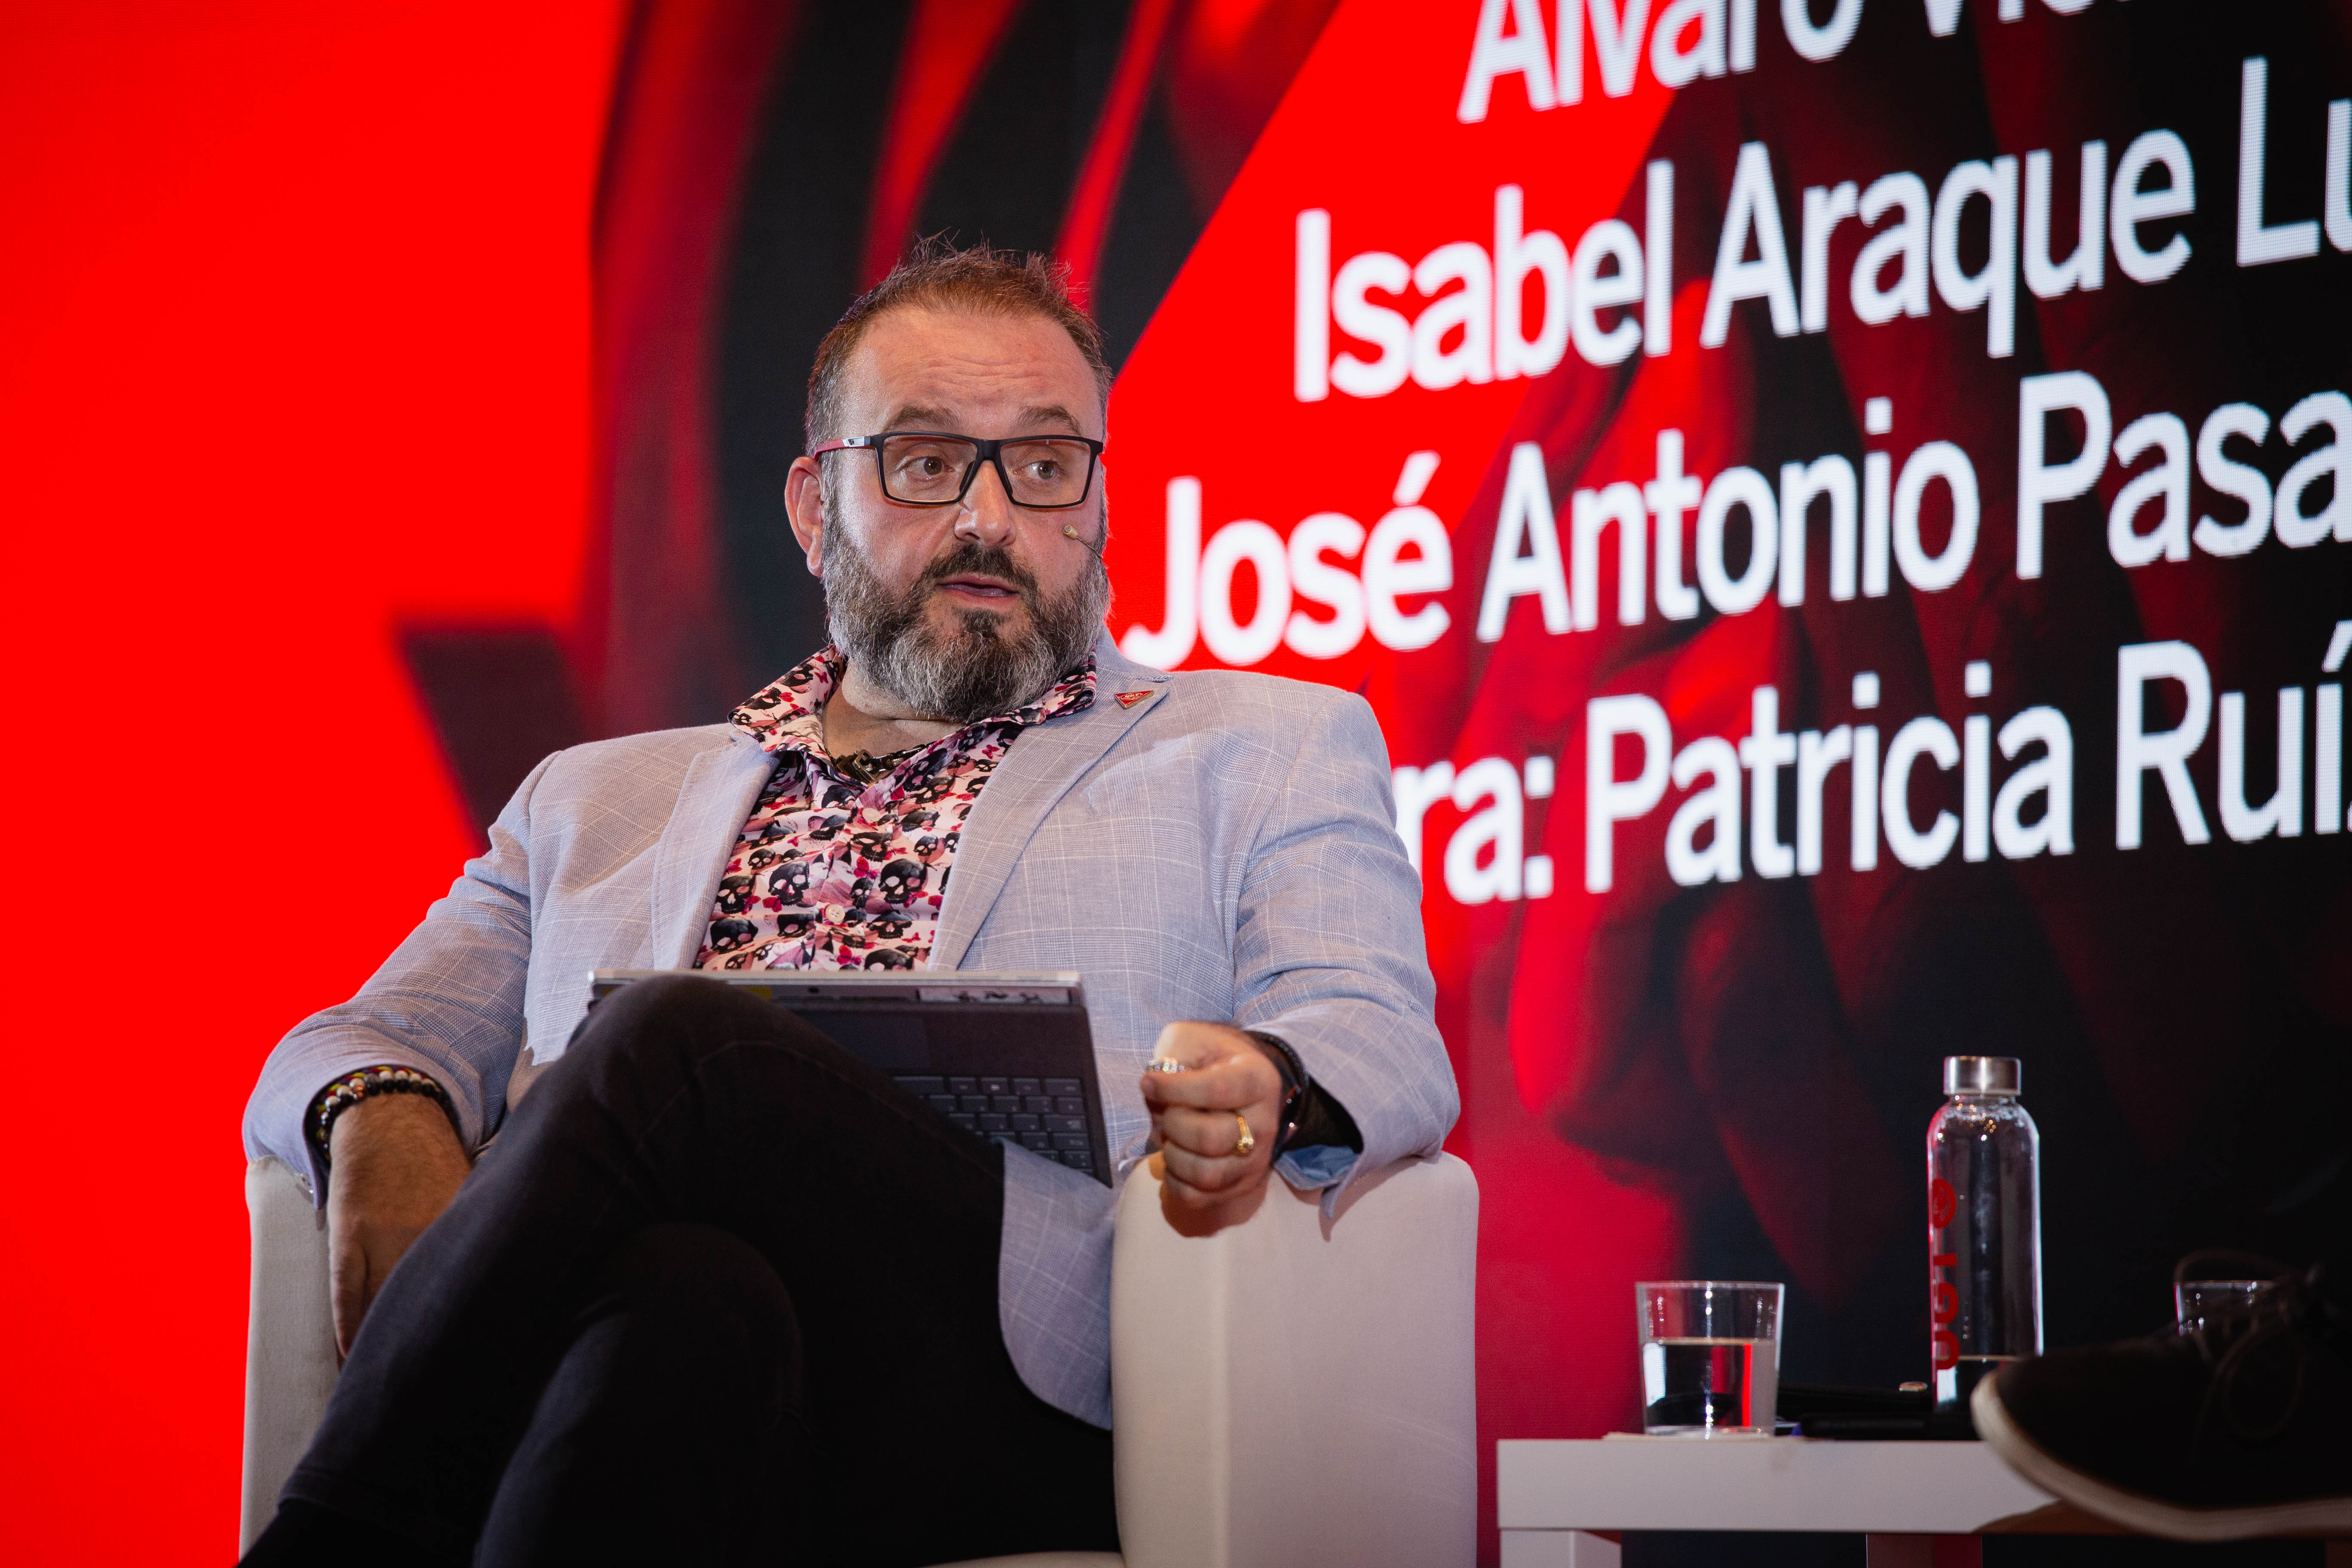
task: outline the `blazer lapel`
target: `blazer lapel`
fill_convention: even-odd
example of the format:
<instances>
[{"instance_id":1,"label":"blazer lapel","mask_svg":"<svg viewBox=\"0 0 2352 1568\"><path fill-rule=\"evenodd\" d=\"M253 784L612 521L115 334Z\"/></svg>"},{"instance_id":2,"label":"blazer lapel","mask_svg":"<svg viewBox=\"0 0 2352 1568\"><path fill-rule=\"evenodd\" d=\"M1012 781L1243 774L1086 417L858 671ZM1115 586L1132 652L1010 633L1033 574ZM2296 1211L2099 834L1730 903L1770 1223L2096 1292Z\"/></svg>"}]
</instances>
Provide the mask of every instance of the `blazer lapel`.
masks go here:
<instances>
[{"instance_id":1,"label":"blazer lapel","mask_svg":"<svg viewBox=\"0 0 2352 1568\"><path fill-rule=\"evenodd\" d=\"M689 764L671 816L656 847L652 882L653 958L656 968L683 969L691 963L701 944L728 856L774 765L775 758L744 736L735 735L724 744L698 753Z\"/></svg>"},{"instance_id":2,"label":"blazer lapel","mask_svg":"<svg viewBox=\"0 0 2352 1568\"><path fill-rule=\"evenodd\" d=\"M1165 695L1170 676L1125 660L1105 638L1097 644L1097 679L1094 703L1082 712L1034 724L1008 749L967 819L953 863L929 964L937 969L957 969L1011 875L1013 868L1047 814L1076 781Z\"/></svg>"}]
</instances>

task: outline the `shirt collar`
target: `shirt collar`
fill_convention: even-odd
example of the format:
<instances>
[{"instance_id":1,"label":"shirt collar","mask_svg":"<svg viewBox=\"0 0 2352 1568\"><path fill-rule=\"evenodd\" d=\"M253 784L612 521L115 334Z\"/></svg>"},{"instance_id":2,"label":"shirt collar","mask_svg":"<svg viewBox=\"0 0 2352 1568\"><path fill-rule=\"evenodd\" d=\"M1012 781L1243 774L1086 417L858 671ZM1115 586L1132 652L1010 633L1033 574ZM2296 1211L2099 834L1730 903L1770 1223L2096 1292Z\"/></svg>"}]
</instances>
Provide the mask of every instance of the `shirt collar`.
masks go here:
<instances>
[{"instance_id":1,"label":"shirt collar","mask_svg":"<svg viewBox=\"0 0 2352 1568\"><path fill-rule=\"evenodd\" d=\"M732 711L731 725L772 753L795 750L824 755L822 714L845 668L845 658L830 644L766 686ZM946 739L952 740L983 728L1023 728L1092 707L1097 679L1096 658L1090 651L1082 662L1025 706L974 721Z\"/></svg>"}]
</instances>

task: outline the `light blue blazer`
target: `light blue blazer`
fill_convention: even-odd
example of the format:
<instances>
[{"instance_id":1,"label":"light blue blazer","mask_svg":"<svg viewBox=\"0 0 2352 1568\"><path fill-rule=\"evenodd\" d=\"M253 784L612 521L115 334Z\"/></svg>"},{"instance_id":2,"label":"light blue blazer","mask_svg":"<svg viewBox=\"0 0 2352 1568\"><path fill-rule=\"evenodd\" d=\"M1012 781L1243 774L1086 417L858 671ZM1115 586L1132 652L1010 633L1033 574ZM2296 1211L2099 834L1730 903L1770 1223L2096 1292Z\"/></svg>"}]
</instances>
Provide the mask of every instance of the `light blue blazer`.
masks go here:
<instances>
[{"instance_id":1,"label":"light blue blazer","mask_svg":"<svg viewBox=\"0 0 2352 1568\"><path fill-rule=\"evenodd\" d=\"M1137 1083L1160 1027L1173 1019L1231 1020L1282 1037L1355 1120L1366 1145L1359 1161L1286 1159L1284 1176L1335 1198L1353 1174L1438 1148L1458 1112L1457 1089L1435 1023L1415 877L1392 824L1388 759L1375 718L1361 698L1326 687L1231 671L1167 675L1126 660L1105 637L1097 644L1098 697L1090 709L1029 727L1004 756L965 824L929 963L940 969L1082 973L1111 1142L1124 1175L1149 1127ZM277 1155L324 1189L299 1128L303 1108L338 1073L377 1062L415 1065L447 1086L469 1146L487 1141L535 1071L560 1054L584 1010L592 969L688 967L702 943L726 858L775 759L723 723L599 742L555 753L527 777L491 829L489 846L352 1001L315 1015L289 1033L268 1058L245 1115L247 1153ZM1113 1193L1094 1179L1008 1148L999 1305L1004 1342L1026 1384L1052 1405L1102 1426L1110 1425L1108 1289Z\"/></svg>"}]
</instances>

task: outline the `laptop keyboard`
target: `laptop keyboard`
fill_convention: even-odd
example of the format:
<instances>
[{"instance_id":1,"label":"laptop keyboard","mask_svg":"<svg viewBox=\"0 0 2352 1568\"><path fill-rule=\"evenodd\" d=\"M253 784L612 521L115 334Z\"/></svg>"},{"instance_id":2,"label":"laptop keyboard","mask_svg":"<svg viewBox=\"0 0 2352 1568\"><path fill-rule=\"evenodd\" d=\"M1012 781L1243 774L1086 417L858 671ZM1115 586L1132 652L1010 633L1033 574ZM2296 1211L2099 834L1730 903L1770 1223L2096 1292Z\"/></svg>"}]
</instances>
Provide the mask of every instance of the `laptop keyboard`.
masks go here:
<instances>
[{"instance_id":1,"label":"laptop keyboard","mask_svg":"<svg viewBox=\"0 0 2352 1568\"><path fill-rule=\"evenodd\" d=\"M1015 1142L1045 1157L1083 1173L1095 1173L1080 1080L1012 1077L949 1077L896 1074L895 1080L961 1127L981 1136Z\"/></svg>"}]
</instances>

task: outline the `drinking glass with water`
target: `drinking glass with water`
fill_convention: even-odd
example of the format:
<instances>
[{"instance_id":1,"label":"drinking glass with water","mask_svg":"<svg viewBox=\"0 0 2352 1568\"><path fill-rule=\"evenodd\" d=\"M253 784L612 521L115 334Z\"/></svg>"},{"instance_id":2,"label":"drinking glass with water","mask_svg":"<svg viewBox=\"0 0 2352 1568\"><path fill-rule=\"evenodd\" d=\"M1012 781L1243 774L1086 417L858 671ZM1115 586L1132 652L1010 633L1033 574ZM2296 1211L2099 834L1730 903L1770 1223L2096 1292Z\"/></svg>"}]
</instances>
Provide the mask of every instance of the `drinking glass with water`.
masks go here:
<instances>
[{"instance_id":1,"label":"drinking glass with water","mask_svg":"<svg viewBox=\"0 0 2352 1568\"><path fill-rule=\"evenodd\" d=\"M1777 1283L1727 1281L1642 1282L1636 1286L1643 1381L1644 1430L1653 1435L1756 1436L1773 1433L1779 1374L1778 1352L1783 1287Z\"/></svg>"}]
</instances>

